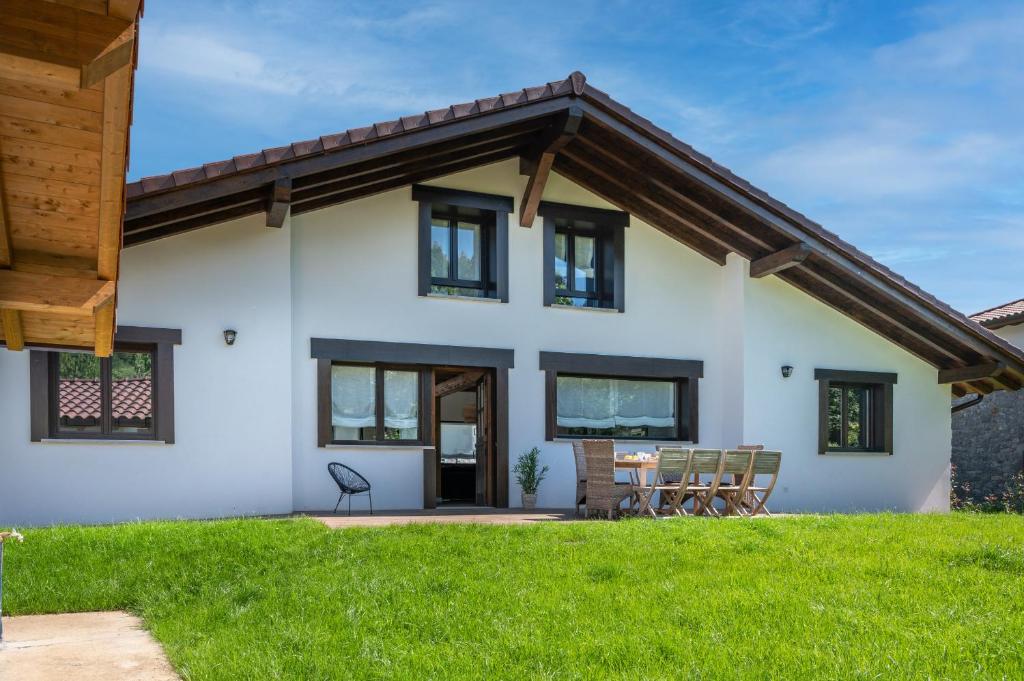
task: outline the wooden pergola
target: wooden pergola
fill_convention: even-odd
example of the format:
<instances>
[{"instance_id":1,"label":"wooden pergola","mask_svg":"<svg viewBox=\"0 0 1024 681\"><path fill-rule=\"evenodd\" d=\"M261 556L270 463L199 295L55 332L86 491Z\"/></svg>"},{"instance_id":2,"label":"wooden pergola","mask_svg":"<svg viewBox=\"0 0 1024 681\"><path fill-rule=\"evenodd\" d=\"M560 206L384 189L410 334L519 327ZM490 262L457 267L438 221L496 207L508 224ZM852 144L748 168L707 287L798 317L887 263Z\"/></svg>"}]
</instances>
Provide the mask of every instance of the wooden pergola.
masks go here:
<instances>
[{"instance_id":1,"label":"wooden pergola","mask_svg":"<svg viewBox=\"0 0 1024 681\"><path fill-rule=\"evenodd\" d=\"M129 130L141 0L0 0L0 325L0 341L13 351L27 346L90 349L100 356L110 356L113 346L116 292L122 237Z\"/></svg>"}]
</instances>

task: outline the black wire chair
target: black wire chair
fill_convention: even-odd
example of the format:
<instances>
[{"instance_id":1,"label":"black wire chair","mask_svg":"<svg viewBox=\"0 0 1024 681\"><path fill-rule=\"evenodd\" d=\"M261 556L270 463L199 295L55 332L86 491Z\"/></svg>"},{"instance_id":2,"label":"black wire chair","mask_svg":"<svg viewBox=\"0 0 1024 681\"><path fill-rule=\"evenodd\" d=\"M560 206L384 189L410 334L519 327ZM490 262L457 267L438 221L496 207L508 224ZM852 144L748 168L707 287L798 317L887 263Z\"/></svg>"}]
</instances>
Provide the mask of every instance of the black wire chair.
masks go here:
<instances>
[{"instance_id":1,"label":"black wire chair","mask_svg":"<svg viewBox=\"0 0 1024 681\"><path fill-rule=\"evenodd\" d=\"M350 467L340 463L332 462L327 467L330 474L336 483L340 491L339 499L334 510L336 512L345 496L349 496L348 509L348 515L351 515L351 497L365 492L369 497L370 514L372 515L372 496L370 483L361 475Z\"/></svg>"}]
</instances>

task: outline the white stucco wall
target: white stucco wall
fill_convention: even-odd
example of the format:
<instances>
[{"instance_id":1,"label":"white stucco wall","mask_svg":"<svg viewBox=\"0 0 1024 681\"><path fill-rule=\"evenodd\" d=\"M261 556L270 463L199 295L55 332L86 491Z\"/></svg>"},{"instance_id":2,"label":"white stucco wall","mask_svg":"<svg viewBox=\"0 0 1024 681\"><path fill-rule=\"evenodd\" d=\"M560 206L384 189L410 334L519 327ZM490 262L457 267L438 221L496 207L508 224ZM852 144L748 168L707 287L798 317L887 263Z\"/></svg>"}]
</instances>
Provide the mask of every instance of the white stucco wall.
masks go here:
<instances>
[{"instance_id":1,"label":"white stucco wall","mask_svg":"<svg viewBox=\"0 0 1024 681\"><path fill-rule=\"evenodd\" d=\"M516 365L509 373L510 459L536 445L552 471L538 494L540 507L572 507L575 484L570 444L544 442L544 378L537 361L541 350L703 360L700 389L700 446L719 448L759 442L784 451L783 473L773 507L783 510L926 510L946 508L950 438L948 388L937 385L934 368L774 277L749 280L746 262L732 255L723 268L635 218L626 232L626 314L543 307L541 220L531 229L520 228L515 214L509 218L510 303L422 298L417 295L417 206L408 187L294 217L280 230L267 229L258 215L125 250L119 302L119 323L182 328L183 344L175 349L176 445L31 444L29 440L27 353L0 352L0 423L0 523L101 522L142 517L194 517L332 509L338 494L325 465L336 460L352 465L374 483L374 508L416 508L422 504L423 458L421 449L317 448L316 363L309 355L312 337L514 348ZM896 372L900 377L894 391L895 451L893 457L817 455L817 387L812 370L819 368ZM519 197L526 183L512 160L432 181L435 185ZM607 208L611 205L555 174L545 190L545 200ZM220 334L225 327L238 329L238 343L228 349ZM782 363L796 367L791 379L780 378ZM508 499L518 506L520 493L513 483Z\"/></svg>"},{"instance_id":2,"label":"white stucco wall","mask_svg":"<svg viewBox=\"0 0 1024 681\"><path fill-rule=\"evenodd\" d=\"M182 329L182 344L174 348L175 444L31 443L29 429L28 352L0 352L0 474L0 525L22 525L73 522L99 523L145 518L205 517L289 512L291 508L290 424L289 229L266 229L261 215L124 250L119 290L118 323ZM228 327L240 331L235 346L226 347L222 333Z\"/></svg>"},{"instance_id":3,"label":"white stucco wall","mask_svg":"<svg viewBox=\"0 0 1024 681\"><path fill-rule=\"evenodd\" d=\"M1019 347L1024 349L1024 323L1001 327L993 331L993 332Z\"/></svg>"},{"instance_id":4,"label":"white stucco wall","mask_svg":"<svg viewBox=\"0 0 1024 681\"><path fill-rule=\"evenodd\" d=\"M626 313L548 308L542 306L542 220L530 229L520 228L515 215L509 218L510 298L509 304L419 297L417 293L417 206L408 187L293 218L293 298L295 365L295 405L294 493L297 510L332 508L338 493L323 469L331 459L350 464L375 482L374 507L407 508L422 505L422 451L351 447L323 449L316 446L315 361L309 358L310 337L344 338L515 349L515 368L509 372L510 414L510 458L539 445L552 471L537 500L541 506L572 506L575 474L569 444L544 442L544 377L537 364L541 350L648 356L705 360L705 373L719 374L722 360L716 331L723 269L670 238L634 219L626 234ZM513 160L432 181L439 186L520 197L526 181ZM708 446L719 446L721 429L721 382L711 380L702 385L701 428ZM548 182L544 200L607 208L612 206L556 174ZM509 502L519 505L519 491L513 486Z\"/></svg>"},{"instance_id":5,"label":"white stucco wall","mask_svg":"<svg viewBox=\"0 0 1024 681\"><path fill-rule=\"evenodd\" d=\"M886 510L948 510L948 496L951 431L949 386L938 384L935 368L775 277L744 279L746 290L745 311L744 440L784 452L783 464L773 506L782 511L826 510L845 511ZM818 454L818 384L814 377L815 368L887 372L897 373L899 381L893 387L894 450L891 456L872 454ZM783 364L795 367L791 377L785 380L780 373ZM745 275L748 263L739 262Z\"/></svg>"}]
</instances>

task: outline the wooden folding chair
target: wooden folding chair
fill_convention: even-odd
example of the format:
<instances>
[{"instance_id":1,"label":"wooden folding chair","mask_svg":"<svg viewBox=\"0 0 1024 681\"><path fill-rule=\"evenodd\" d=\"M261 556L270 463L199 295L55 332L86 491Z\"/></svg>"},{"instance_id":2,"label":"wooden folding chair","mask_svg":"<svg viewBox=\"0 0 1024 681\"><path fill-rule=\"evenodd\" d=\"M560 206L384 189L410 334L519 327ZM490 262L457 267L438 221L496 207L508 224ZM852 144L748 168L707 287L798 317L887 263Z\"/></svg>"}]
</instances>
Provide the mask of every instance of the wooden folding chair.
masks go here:
<instances>
[{"instance_id":1,"label":"wooden folding chair","mask_svg":"<svg viewBox=\"0 0 1024 681\"><path fill-rule=\"evenodd\" d=\"M755 452L749 477L750 481L747 491L752 501L751 516L755 516L762 511L767 515L772 515L765 505L773 490L778 477L781 461L781 451L765 450ZM770 479L766 485L758 485L755 477L758 475L771 475Z\"/></svg>"},{"instance_id":2,"label":"wooden folding chair","mask_svg":"<svg viewBox=\"0 0 1024 681\"><path fill-rule=\"evenodd\" d=\"M639 515L648 513L653 517L657 517L657 513L651 504L654 494L660 493L662 499L669 504L668 514L681 515L685 514L681 507L683 494L682 490L689 476L690 464L692 457L691 450L678 448L658 448L658 463L653 480L650 486L640 486L638 490L640 504ZM659 510L665 505L661 503Z\"/></svg>"},{"instance_id":3,"label":"wooden folding chair","mask_svg":"<svg viewBox=\"0 0 1024 681\"><path fill-rule=\"evenodd\" d=\"M706 512L713 499L721 480L723 457L723 450L692 449L691 468L692 480L688 482L682 495L684 501L688 496L693 496L693 515L700 515ZM701 475L708 475L712 477L706 483L701 480Z\"/></svg>"},{"instance_id":4,"label":"wooden folding chair","mask_svg":"<svg viewBox=\"0 0 1024 681\"><path fill-rule=\"evenodd\" d=\"M733 475L732 483L720 483L712 498L716 495L722 498L725 503L725 515L733 514L742 515L742 501L751 482L751 468L755 452L754 450L728 450L723 453L722 475Z\"/></svg>"}]
</instances>

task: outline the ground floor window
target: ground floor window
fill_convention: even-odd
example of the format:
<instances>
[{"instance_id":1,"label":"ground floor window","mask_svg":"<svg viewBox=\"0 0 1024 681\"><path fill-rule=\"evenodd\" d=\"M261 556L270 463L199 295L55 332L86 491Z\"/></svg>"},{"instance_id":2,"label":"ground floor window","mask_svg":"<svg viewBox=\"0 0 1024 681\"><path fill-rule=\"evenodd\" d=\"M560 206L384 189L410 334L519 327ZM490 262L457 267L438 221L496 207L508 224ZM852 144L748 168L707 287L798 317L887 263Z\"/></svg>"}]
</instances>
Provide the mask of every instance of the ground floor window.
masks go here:
<instances>
[{"instance_id":1,"label":"ground floor window","mask_svg":"<svg viewBox=\"0 0 1024 681\"><path fill-rule=\"evenodd\" d=\"M817 369L814 375L819 382L820 399L819 412L819 453L860 452L892 453L892 431L893 385L896 381L896 374Z\"/></svg>"},{"instance_id":2,"label":"ground floor window","mask_svg":"<svg viewBox=\"0 0 1024 681\"><path fill-rule=\"evenodd\" d=\"M32 439L146 439L173 442L173 345L180 343L180 330L122 327L118 329L112 356L102 358L88 352L55 352L33 351L31 363Z\"/></svg>"},{"instance_id":3,"label":"ground floor window","mask_svg":"<svg viewBox=\"0 0 1024 681\"><path fill-rule=\"evenodd\" d=\"M336 443L362 443L385 442L391 444L420 442L420 372L415 369L391 367L341 364L331 365L331 414L332 440Z\"/></svg>"},{"instance_id":4,"label":"ground floor window","mask_svg":"<svg viewBox=\"0 0 1024 681\"><path fill-rule=\"evenodd\" d=\"M608 437L632 439L676 440L680 431L678 401L680 380L648 380L587 376L558 375L556 381L556 435L560 437Z\"/></svg>"},{"instance_id":5,"label":"ground floor window","mask_svg":"<svg viewBox=\"0 0 1024 681\"><path fill-rule=\"evenodd\" d=\"M663 441L696 441L698 421L698 382L704 369L701 361L547 352L540 352L540 368L546 372L547 438L609 438Z\"/></svg>"}]
</instances>

